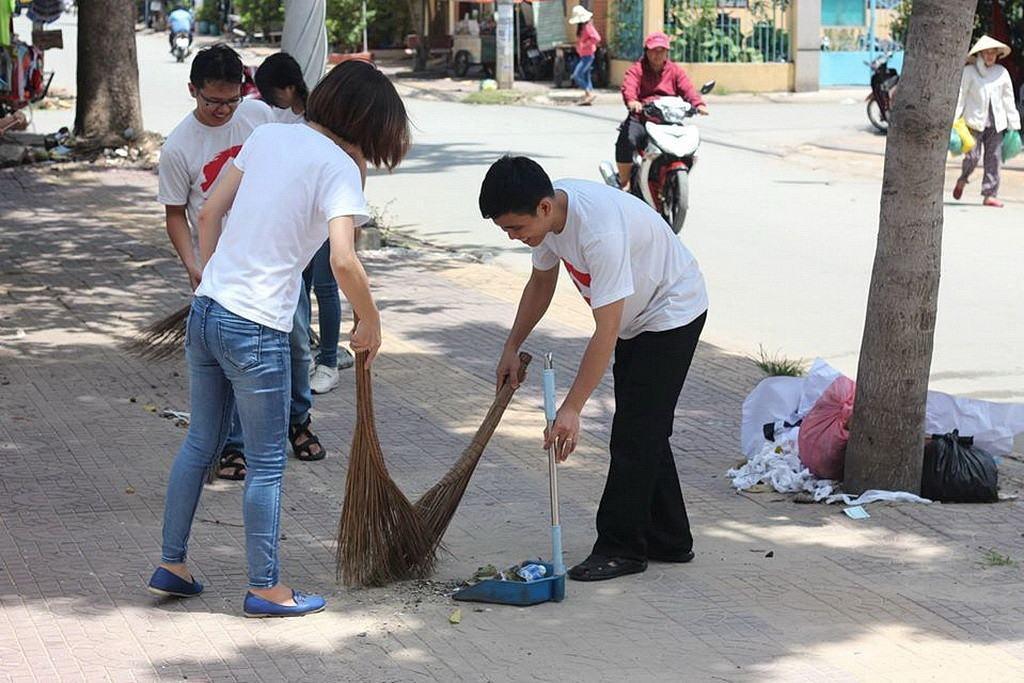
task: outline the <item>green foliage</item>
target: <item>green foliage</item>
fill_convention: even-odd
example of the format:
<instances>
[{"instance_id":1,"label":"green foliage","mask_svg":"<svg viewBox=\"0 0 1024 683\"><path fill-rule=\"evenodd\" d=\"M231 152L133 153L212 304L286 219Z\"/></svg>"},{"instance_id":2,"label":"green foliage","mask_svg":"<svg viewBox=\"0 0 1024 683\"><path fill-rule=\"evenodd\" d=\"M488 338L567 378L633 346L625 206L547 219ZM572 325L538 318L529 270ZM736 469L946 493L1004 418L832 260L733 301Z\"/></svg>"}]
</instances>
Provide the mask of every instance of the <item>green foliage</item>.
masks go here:
<instances>
[{"instance_id":1,"label":"green foliage","mask_svg":"<svg viewBox=\"0 0 1024 683\"><path fill-rule=\"evenodd\" d=\"M469 104L494 105L501 105L516 104L524 98L524 94L520 92L512 90L481 90L468 94L462 101Z\"/></svg>"},{"instance_id":2,"label":"green foliage","mask_svg":"<svg viewBox=\"0 0 1024 683\"><path fill-rule=\"evenodd\" d=\"M905 46L909 27L909 20L912 7L912 0L903 0L895 9L894 16L890 26L890 33L893 40Z\"/></svg>"},{"instance_id":3,"label":"green foliage","mask_svg":"<svg viewBox=\"0 0 1024 683\"><path fill-rule=\"evenodd\" d=\"M613 5L615 28L610 45L612 53L620 59L637 60L643 55L643 0L620 0Z\"/></svg>"},{"instance_id":4,"label":"green foliage","mask_svg":"<svg viewBox=\"0 0 1024 683\"><path fill-rule=\"evenodd\" d=\"M217 25L220 23L220 13L219 13L216 0L205 0L196 17L197 21L205 21Z\"/></svg>"},{"instance_id":5,"label":"green foliage","mask_svg":"<svg viewBox=\"0 0 1024 683\"><path fill-rule=\"evenodd\" d=\"M326 7L326 25L329 44L341 51L357 51L361 49L364 24L364 18L362 12L362 0L327 0ZM368 0L365 23L373 22L378 11L376 7L378 3Z\"/></svg>"},{"instance_id":6,"label":"green foliage","mask_svg":"<svg viewBox=\"0 0 1024 683\"><path fill-rule=\"evenodd\" d=\"M258 32L268 33L277 30L283 25L284 15L283 0L236 0L235 8L240 16L243 27L251 33Z\"/></svg>"},{"instance_id":7,"label":"green foliage","mask_svg":"<svg viewBox=\"0 0 1024 683\"><path fill-rule=\"evenodd\" d=\"M982 560L982 565L988 567L1014 567L1017 563L1012 558L1007 555L1003 555L995 549L987 549L983 555Z\"/></svg>"},{"instance_id":8,"label":"green foliage","mask_svg":"<svg viewBox=\"0 0 1024 683\"><path fill-rule=\"evenodd\" d=\"M768 376L789 376L798 377L805 375L807 363L802 359L788 359L779 354L771 355L767 353L763 346L759 346L759 353L757 357L752 358L756 365Z\"/></svg>"},{"instance_id":9,"label":"green foliage","mask_svg":"<svg viewBox=\"0 0 1024 683\"><path fill-rule=\"evenodd\" d=\"M755 63L767 61L789 61L789 32L776 27L783 23L789 0L762 0L751 3L750 9L755 21L753 32L747 36L742 33L739 19L720 9L716 0L671 0L666 6L666 28L673 36L671 58L683 62L738 62Z\"/></svg>"}]
</instances>

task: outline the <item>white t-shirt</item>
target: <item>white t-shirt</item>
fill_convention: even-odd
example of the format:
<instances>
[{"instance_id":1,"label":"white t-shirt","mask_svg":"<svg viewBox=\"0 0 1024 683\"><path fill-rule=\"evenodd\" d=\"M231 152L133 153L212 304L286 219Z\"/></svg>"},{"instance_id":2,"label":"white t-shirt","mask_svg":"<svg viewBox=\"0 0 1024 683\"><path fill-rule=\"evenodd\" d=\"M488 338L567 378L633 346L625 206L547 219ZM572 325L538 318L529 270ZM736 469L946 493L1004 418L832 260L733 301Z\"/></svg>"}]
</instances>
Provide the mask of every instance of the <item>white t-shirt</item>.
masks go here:
<instances>
[{"instance_id":1,"label":"white t-shirt","mask_svg":"<svg viewBox=\"0 0 1024 683\"><path fill-rule=\"evenodd\" d=\"M541 244L532 250L533 266L539 270L550 270L563 261L572 280L593 310L625 298L619 336L623 339L630 339L644 332L660 332L683 326L693 321L708 309L708 300L704 280L695 258L671 230L660 215L635 196L600 183L580 180L561 180L554 183L555 189L565 192L568 197L568 208L565 228L559 233L549 233Z\"/></svg>"},{"instance_id":2,"label":"white t-shirt","mask_svg":"<svg viewBox=\"0 0 1024 683\"><path fill-rule=\"evenodd\" d=\"M244 174L213 256L205 267L196 295L210 297L236 315L284 332L290 332L302 284L301 273L328 236L328 220L343 216L352 216L357 227L369 221L369 210L363 193L359 169L349 155L327 137L308 126L274 123L257 128L233 162Z\"/></svg>"},{"instance_id":3,"label":"white t-shirt","mask_svg":"<svg viewBox=\"0 0 1024 683\"><path fill-rule=\"evenodd\" d=\"M238 154L242 145L257 126L275 121L275 115L265 103L243 99L227 123L214 127L201 124L192 112L179 123L165 141L160 157L158 202L171 206L186 206L186 212L191 231L194 252L198 260L198 215L201 208L214 189L227 162Z\"/></svg>"}]
</instances>

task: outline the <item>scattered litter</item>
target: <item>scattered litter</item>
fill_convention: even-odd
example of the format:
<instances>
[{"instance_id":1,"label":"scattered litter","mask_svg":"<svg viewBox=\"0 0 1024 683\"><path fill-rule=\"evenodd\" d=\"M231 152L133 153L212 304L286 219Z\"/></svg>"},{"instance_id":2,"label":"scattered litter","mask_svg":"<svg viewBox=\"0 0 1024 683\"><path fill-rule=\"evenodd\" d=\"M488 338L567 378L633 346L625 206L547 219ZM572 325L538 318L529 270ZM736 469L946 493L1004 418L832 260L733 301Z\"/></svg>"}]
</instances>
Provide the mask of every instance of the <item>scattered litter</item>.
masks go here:
<instances>
[{"instance_id":1,"label":"scattered litter","mask_svg":"<svg viewBox=\"0 0 1024 683\"><path fill-rule=\"evenodd\" d=\"M728 470L727 474L732 480L733 487L742 492L763 483L770 484L778 493L795 493L794 503L823 502L830 505L839 501L851 506L864 505L875 502L931 503L928 499L906 492L870 490L857 497L842 493L838 481L816 478L800 461L797 440L800 428L793 428L785 440L775 443L763 442L761 450L741 467Z\"/></svg>"},{"instance_id":2,"label":"scattered litter","mask_svg":"<svg viewBox=\"0 0 1024 683\"><path fill-rule=\"evenodd\" d=\"M769 558L774 558L774 551L769 551L763 556L766 558L771 559Z\"/></svg>"},{"instance_id":3,"label":"scattered litter","mask_svg":"<svg viewBox=\"0 0 1024 683\"><path fill-rule=\"evenodd\" d=\"M790 433L790 438L776 443L762 442L762 448L741 467L728 470L727 474L732 480L733 487L740 491L745 491L760 484L768 484L776 491L782 493L793 493L806 492L813 497L814 502L818 502L833 494L836 484L831 480L820 480L814 477L800 461L796 439L798 428L794 428Z\"/></svg>"},{"instance_id":4,"label":"scattered litter","mask_svg":"<svg viewBox=\"0 0 1024 683\"><path fill-rule=\"evenodd\" d=\"M152 404L147 404L144 406L144 410L151 413L156 414L158 411L158 407Z\"/></svg>"},{"instance_id":5,"label":"scattered litter","mask_svg":"<svg viewBox=\"0 0 1024 683\"><path fill-rule=\"evenodd\" d=\"M177 427L188 427L190 423L190 413L186 412L176 411L167 409L160 412L159 415L160 417L172 420Z\"/></svg>"},{"instance_id":6,"label":"scattered litter","mask_svg":"<svg viewBox=\"0 0 1024 683\"><path fill-rule=\"evenodd\" d=\"M857 498L848 494L833 494L824 501L828 504L841 502L847 505L860 506L875 502L912 503L923 504L930 504L932 500L906 492L901 492L878 490L867 490Z\"/></svg>"},{"instance_id":7,"label":"scattered litter","mask_svg":"<svg viewBox=\"0 0 1024 683\"><path fill-rule=\"evenodd\" d=\"M855 505L857 506L848 507L843 510L844 514L851 519L860 520L871 518L869 514L861 505Z\"/></svg>"},{"instance_id":8,"label":"scattered litter","mask_svg":"<svg viewBox=\"0 0 1024 683\"><path fill-rule=\"evenodd\" d=\"M125 488L125 493L131 495L131 494L135 494L135 489L131 486L130 485Z\"/></svg>"},{"instance_id":9,"label":"scattered litter","mask_svg":"<svg viewBox=\"0 0 1024 683\"><path fill-rule=\"evenodd\" d=\"M460 624L462 619L462 612L461 608L456 608L449 616L449 622L454 625Z\"/></svg>"}]
</instances>

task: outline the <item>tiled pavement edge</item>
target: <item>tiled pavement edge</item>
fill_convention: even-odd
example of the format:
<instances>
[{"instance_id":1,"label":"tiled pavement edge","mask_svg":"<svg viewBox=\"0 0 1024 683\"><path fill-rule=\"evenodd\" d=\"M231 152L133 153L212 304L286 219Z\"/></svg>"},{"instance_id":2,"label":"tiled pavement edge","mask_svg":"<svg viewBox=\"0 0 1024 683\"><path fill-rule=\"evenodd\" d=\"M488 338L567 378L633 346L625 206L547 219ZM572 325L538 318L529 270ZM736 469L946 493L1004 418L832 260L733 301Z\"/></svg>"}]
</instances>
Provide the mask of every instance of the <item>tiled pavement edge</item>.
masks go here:
<instances>
[{"instance_id":1,"label":"tiled pavement edge","mask_svg":"<svg viewBox=\"0 0 1024 683\"><path fill-rule=\"evenodd\" d=\"M723 474L737 459L738 406L760 376L749 360L702 344L679 406L674 449L696 537L697 561L687 566L653 565L641 575L605 584L570 584L566 602L525 609L463 605L463 623L451 626L444 586L486 563L510 563L548 551L546 461L538 440L542 422L537 371L521 390L486 452L452 525L434 583L408 583L377 590L348 590L335 584L333 550L354 411L350 373L337 391L317 399L313 420L331 454L322 464L288 463L284 496L283 577L295 586L328 594L328 612L301 620L255 621L238 617L245 582L239 484L216 483L204 493L191 545L193 568L209 587L203 597L185 602L157 602L143 588L157 554L167 469L184 432L148 409L188 409L182 360L152 365L126 356L117 346L133 329L185 302L184 279L163 234L152 173L60 166L0 171L0 680L269 680L411 681L616 680L951 680L967 676L1019 681L1024 675L1024 593L1020 566L986 566L985 548L1024 560L1024 505L871 507L871 520L854 522L832 507L795 505L782 495L734 495ZM386 343L374 376L378 427L391 472L410 496L433 484L466 444L492 397L492 369L522 284L517 275L444 255L391 250L366 255L384 318ZM561 471L563 524L569 561L584 557L593 539L592 522L604 475L611 389L606 381L591 403L581 449ZM590 319L576 298L561 296L527 350L558 352L563 387L585 344ZM1021 466L1007 460L1003 485L1019 489Z\"/></svg>"}]
</instances>

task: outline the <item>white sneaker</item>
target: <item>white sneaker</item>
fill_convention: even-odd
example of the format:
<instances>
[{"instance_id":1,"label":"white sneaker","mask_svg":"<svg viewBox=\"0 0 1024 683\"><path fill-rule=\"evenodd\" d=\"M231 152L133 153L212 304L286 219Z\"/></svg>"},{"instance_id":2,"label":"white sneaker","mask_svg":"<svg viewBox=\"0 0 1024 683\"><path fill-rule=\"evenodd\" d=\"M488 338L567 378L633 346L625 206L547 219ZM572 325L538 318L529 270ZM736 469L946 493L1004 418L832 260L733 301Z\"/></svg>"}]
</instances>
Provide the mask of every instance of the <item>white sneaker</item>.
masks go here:
<instances>
[{"instance_id":1,"label":"white sneaker","mask_svg":"<svg viewBox=\"0 0 1024 683\"><path fill-rule=\"evenodd\" d=\"M339 371L335 368L324 365L318 364L315 367L310 379L310 387L313 394L324 394L329 392L336 388L339 384Z\"/></svg>"}]
</instances>

